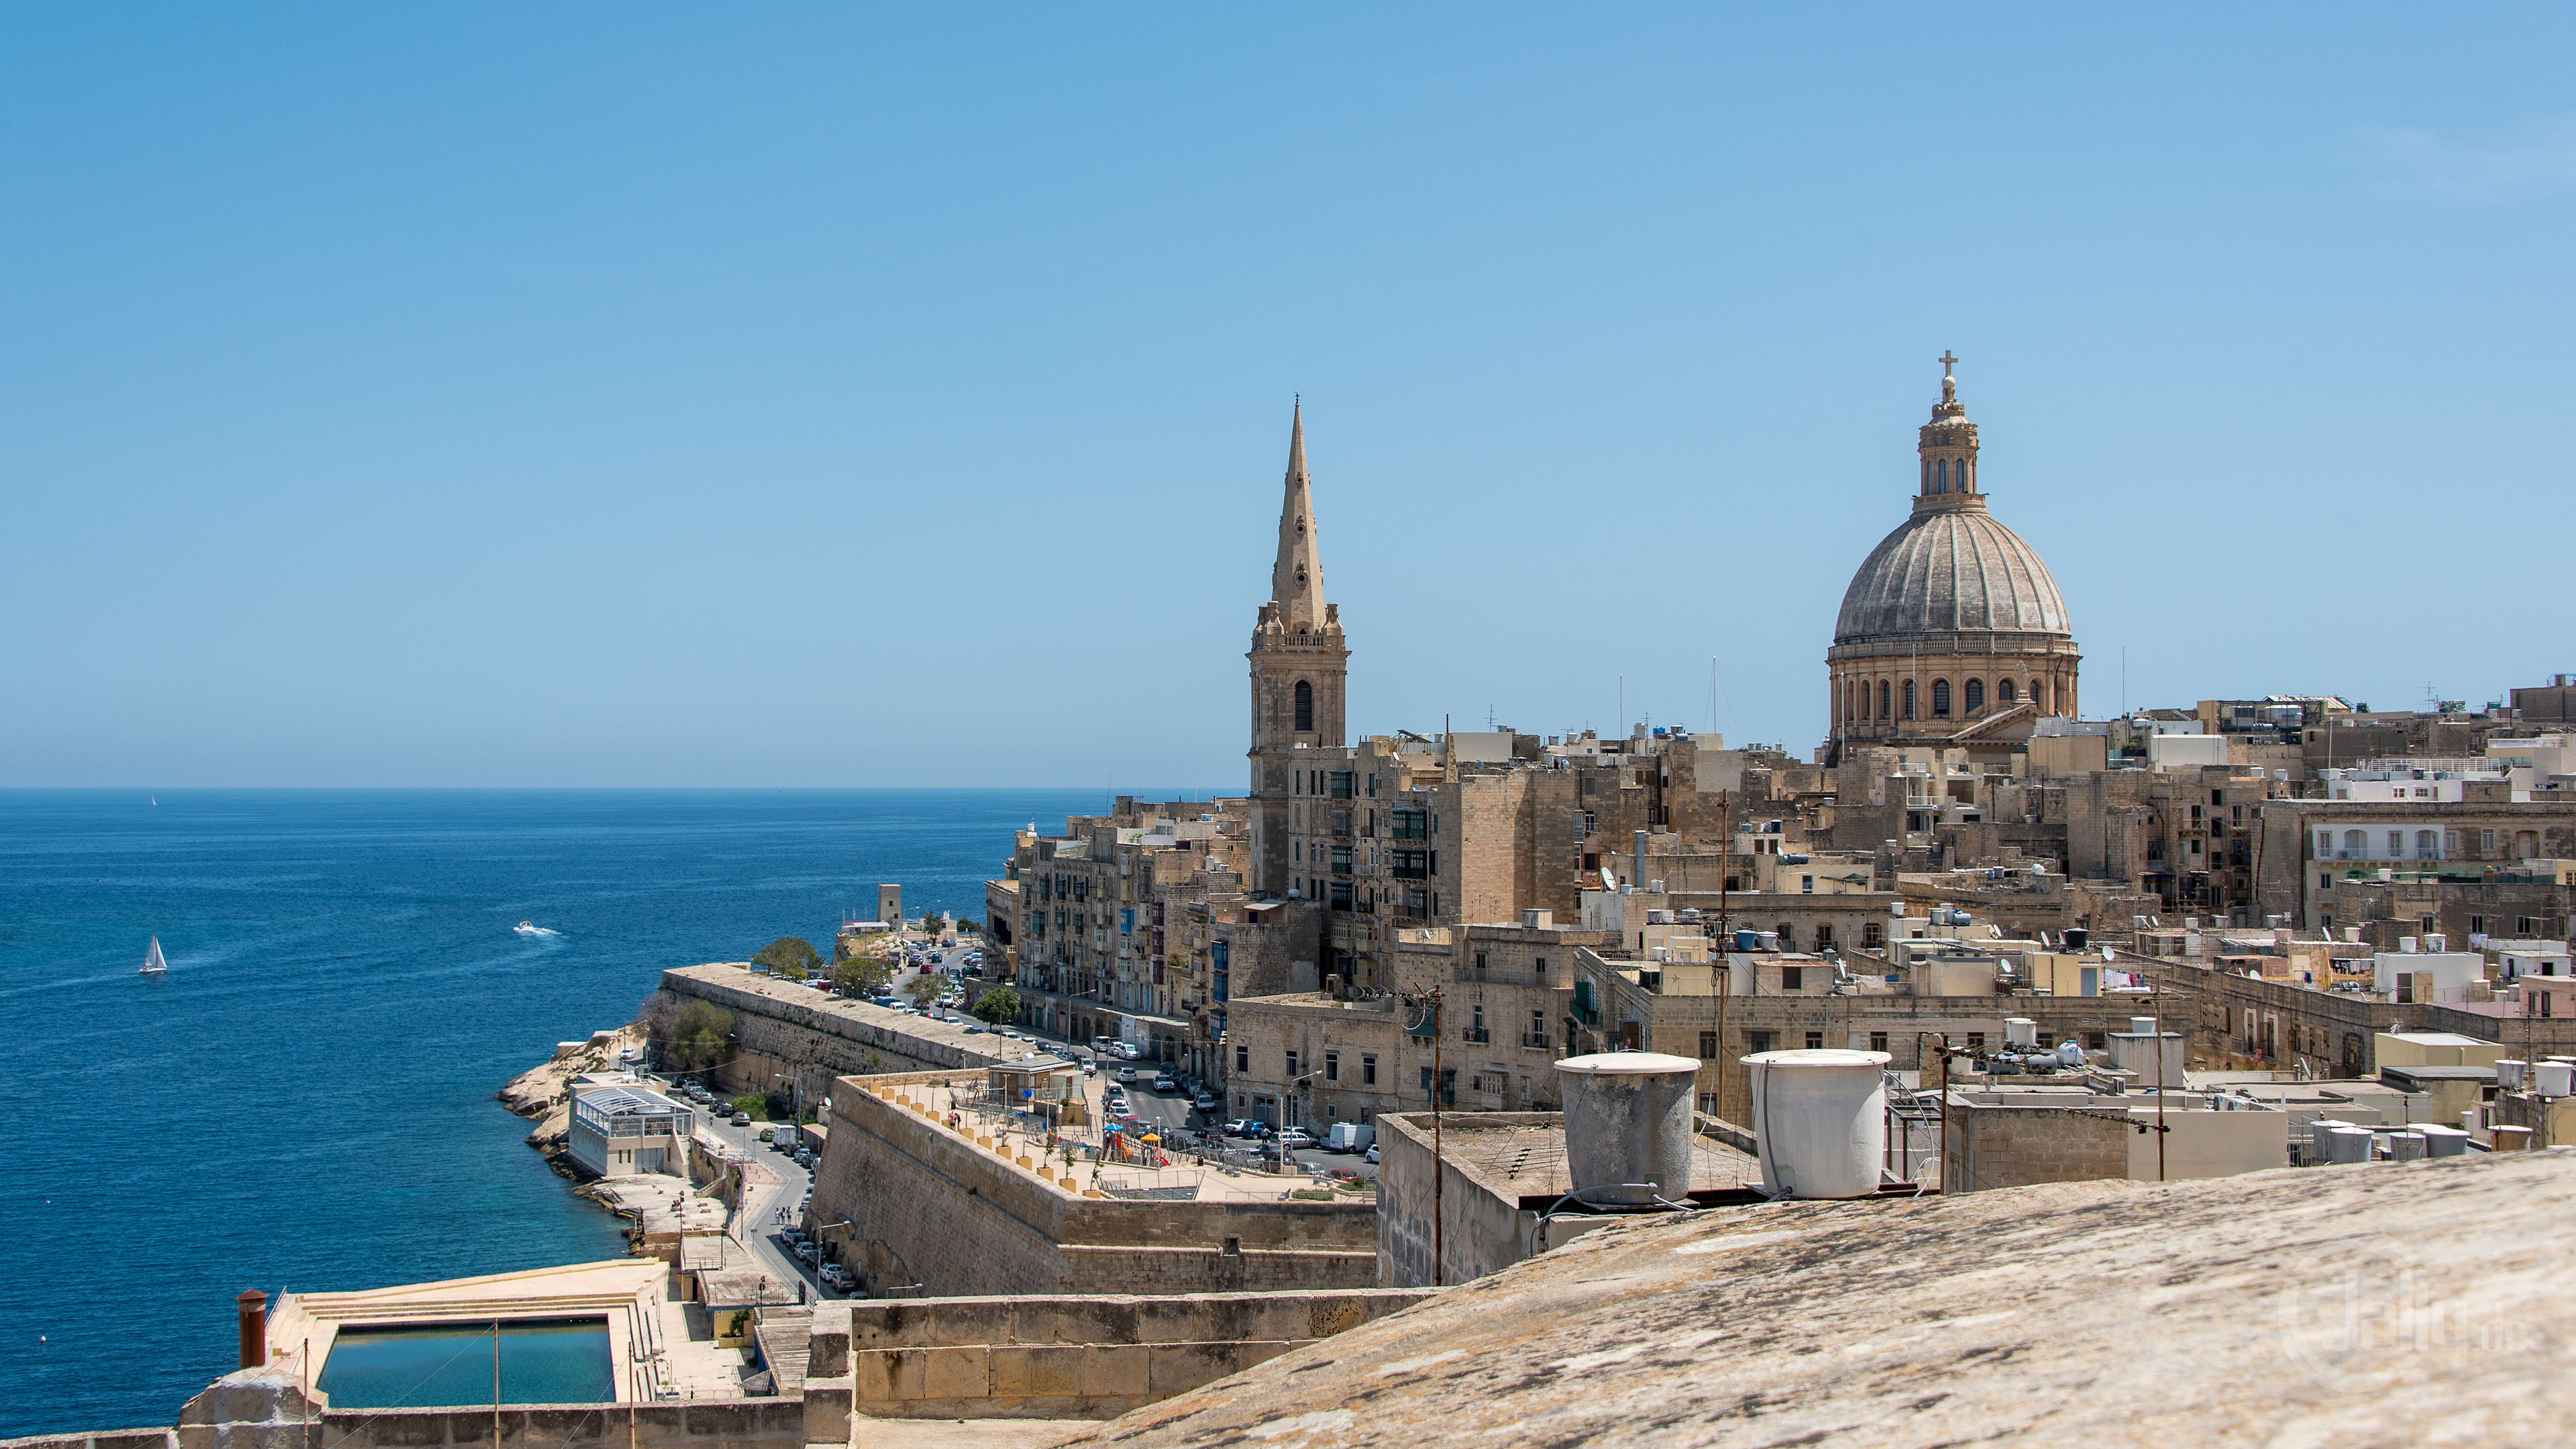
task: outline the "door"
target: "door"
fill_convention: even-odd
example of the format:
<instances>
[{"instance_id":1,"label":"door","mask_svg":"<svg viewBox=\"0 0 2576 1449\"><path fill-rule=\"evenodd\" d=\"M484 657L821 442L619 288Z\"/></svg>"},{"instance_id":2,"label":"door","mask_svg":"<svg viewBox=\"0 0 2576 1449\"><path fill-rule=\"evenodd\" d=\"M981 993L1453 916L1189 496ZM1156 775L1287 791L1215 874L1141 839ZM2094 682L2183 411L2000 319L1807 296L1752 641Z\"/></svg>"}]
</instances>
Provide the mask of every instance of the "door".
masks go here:
<instances>
[{"instance_id":1,"label":"door","mask_svg":"<svg viewBox=\"0 0 2576 1449\"><path fill-rule=\"evenodd\" d=\"M636 1171L643 1173L663 1173L664 1149L658 1148L642 1148L635 1151Z\"/></svg>"}]
</instances>

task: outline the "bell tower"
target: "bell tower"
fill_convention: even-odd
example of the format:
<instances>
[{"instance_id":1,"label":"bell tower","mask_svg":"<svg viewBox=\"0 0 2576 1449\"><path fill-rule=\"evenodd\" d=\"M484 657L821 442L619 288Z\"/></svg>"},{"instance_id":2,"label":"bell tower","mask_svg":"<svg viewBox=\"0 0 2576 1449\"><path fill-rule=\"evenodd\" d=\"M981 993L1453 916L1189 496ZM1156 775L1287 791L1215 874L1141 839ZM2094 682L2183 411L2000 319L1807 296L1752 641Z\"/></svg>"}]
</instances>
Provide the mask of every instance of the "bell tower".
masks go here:
<instances>
[{"instance_id":1,"label":"bell tower","mask_svg":"<svg viewBox=\"0 0 2576 1449\"><path fill-rule=\"evenodd\" d=\"M1288 829L1292 802L1304 783L1294 771L1324 768L1313 752L1340 749L1345 743L1344 705L1348 653L1336 606L1324 599L1310 479L1304 454L1301 403L1292 411L1292 430L1269 601L1260 606L1249 652L1252 719L1249 748L1255 893L1285 894L1289 886Z\"/></svg>"}]
</instances>

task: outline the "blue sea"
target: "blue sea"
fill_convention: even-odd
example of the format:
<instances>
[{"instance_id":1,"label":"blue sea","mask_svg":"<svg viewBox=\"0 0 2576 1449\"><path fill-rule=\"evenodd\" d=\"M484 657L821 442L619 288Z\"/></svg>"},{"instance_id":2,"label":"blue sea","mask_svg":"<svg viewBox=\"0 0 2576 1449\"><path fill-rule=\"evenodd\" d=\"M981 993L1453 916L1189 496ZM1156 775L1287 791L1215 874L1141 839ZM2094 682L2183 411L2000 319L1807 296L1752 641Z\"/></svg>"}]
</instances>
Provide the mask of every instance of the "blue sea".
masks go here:
<instances>
[{"instance_id":1,"label":"blue sea","mask_svg":"<svg viewBox=\"0 0 2576 1449\"><path fill-rule=\"evenodd\" d=\"M844 913L872 914L876 882L901 882L906 903L983 916L982 880L999 872L1015 828L1105 806L1100 791L136 791L0 791L0 1104L8 1211L0 1251L0 1434L171 1424L184 1400L235 1365L234 1297L242 1290L345 1290L622 1256L615 1220L573 1194L521 1140L531 1126L492 1100L499 1086L564 1040L627 1022L665 967L744 957L782 934L827 943ZM156 932L171 966L160 980L135 973ZM510 930L525 918L562 934L533 940Z\"/></svg>"}]
</instances>

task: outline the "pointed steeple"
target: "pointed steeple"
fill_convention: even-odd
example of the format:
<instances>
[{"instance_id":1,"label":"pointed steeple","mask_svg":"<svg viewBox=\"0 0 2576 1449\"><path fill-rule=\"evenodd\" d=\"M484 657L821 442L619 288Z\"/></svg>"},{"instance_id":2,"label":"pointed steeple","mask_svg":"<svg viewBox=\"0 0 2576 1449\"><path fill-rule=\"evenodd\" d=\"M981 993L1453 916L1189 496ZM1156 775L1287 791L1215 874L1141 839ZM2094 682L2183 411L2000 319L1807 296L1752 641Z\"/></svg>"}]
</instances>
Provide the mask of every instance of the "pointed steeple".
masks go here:
<instances>
[{"instance_id":1,"label":"pointed steeple","mask_svg":"<svg viewBox=\"0 0 2576 1449\"><path fill-rule=\"evenodd\" d=\"M1302 432L1302 399L1292 410L1292 430L1273 580L1272 613L1289 632L1320 627L1327 620L1313 515L1311 483L1305 459Z\"/></svg>"}]
</instances>

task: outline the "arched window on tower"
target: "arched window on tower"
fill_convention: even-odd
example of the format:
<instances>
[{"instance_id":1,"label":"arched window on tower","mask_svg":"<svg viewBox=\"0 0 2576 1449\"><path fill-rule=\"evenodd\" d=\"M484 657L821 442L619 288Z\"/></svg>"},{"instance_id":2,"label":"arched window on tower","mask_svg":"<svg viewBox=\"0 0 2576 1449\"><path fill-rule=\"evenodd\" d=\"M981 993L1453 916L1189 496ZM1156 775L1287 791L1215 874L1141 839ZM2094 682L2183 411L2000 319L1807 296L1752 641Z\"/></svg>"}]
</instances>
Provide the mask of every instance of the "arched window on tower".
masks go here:
<instances>
[{"instance_id":1,"label":"arched window on tower","mask_svg":"<svg viewBox=\"0 0 2576 1449\"><path fill-rule=\"evenodd\" d=\"M1877 686L1877 700L1876 717L1883 721L1891 717L1891 685L1882 679Z\"/></svg>"},{"instance_id":2,"label":"arched window on tower","mask_svg":"<svg viewBox=\"0 0 2576 1449\"><path fill-rule=\"evenodd\" d=\"M1984 687L1981 680L1971 679L1964 682L1963 689L1963 707L1966 713L1973 715L1982 712L1984 705Z\"/></svg>"},{"instance_id":3,"label":"arched window on tower","mask_svg":"<svg viewBox=\"0 0 2576 1449\"><path fill-rule=\"evenodd\" d=\"M1307 681L1301 680L1296 683L1294 691L1294 730L1300 733L1310 732L1314 729L1313 718L1313 689Z\"/></svg>"},{"instance_id":4,"label":"arched window on tower","mask_svg":"<svg viewBox=\"0 0 2576 1449\"><path fill-rule=\"evenodd\" d=\"M1948 718L1951 714L1951 687L1946 679L1934 680L1932 687L1932 713L1934 718Z\"/></svg>"},{"instance_id":5,"label":"arched window on tower","mask_svg":"<svg viewBox=\"0 0 2576 1449\"><path fill-rule=\"evenodd\" d=\"M1903 718L1907 720L1915 719L1917 711L1917 697L1915 680L1908 679L1903 682L1902 690L1903 708Z\"/></svg>"},{"instance_id":6,"label":"arched window on tower","mask_svg":"<svg viewBox=\"0 0 2576 1449\"><path fill-rule=\"evenodd\" d=\"M1948 461L1944 459L1935 462L1935 483L1934 492L1939 495L1948 493Z\"/></svg>"},{"instance_id":7,"label":"arched window on tower","mask_svg":"<svg viewBox=\"0 0 2576 1449\"><path fill-rule=\"evenodd\" d=\"M2015 681L2008 679L1999 680L1996 691L1999 705L2009 706L2017 700Z\"/></svg>"}]
</instances>

